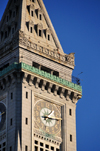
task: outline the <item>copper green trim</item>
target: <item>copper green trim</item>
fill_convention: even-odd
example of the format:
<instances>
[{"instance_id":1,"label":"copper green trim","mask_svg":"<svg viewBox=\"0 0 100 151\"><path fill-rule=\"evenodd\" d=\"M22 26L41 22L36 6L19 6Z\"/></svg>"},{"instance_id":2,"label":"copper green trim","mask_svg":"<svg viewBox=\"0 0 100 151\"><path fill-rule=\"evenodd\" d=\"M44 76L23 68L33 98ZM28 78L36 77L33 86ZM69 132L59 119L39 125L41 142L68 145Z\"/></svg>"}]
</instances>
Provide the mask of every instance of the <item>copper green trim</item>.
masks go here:
<instances>
[{"instance_id":1,"label":"copper green trim","mask_svg":"<svg viewBox=\"0 0 100 151\"><path fill-rule=\"evenodd\" d=\"M61 84L63 85L71 88L81 92L82 94L82 87L81 86L68 81L61 78L57 77L53 75L43 71L33 67L22 62L18 64L16 63L15 63L6 68L2 71L0 71L0 77L1 77L12 70L15 69L19 70L24 69L37 74L51 80Z\"/></svg>"}]
</instances>

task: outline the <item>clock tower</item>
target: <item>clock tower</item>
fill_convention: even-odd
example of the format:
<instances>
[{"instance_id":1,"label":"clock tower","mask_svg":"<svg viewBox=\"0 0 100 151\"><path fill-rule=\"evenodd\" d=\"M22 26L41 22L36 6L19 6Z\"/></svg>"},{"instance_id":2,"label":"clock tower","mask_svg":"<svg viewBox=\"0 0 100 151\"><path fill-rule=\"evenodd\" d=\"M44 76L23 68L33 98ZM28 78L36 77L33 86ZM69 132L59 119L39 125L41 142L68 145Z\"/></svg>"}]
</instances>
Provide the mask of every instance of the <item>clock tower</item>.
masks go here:
<instances>
[{"instance_id":1,"label":"clock tower","mask_svg":"<svg viewBox=\"0 0 100 151\"><path fill-rule=\"evenodd\" d=\"M74 53L66 54L64 53L57 36L42 0L9 0L4 13L0 22L0 151L76 151L76 104L78 100L82 97L82 87L76 83L72 83L72 72L74 68Z\"/></svg>"}]
</instances>

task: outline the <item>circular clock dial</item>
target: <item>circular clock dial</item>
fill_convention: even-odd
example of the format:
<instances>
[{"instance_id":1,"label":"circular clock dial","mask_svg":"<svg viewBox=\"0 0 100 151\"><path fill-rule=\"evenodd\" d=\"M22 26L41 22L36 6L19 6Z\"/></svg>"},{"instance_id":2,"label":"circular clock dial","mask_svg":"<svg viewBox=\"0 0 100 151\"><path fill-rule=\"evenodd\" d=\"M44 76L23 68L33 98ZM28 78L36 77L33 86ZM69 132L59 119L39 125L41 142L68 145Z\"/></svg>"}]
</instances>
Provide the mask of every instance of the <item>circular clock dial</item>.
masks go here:
<instances>
[{"instance_id":1,"label":"circular clock dial","mask_svg":"<svg viewBox=\"0 0 100 151\"><path fill-rule=\"evenodd\" d=\"M56 121L55 119L47 118L46 120L45 116L51 114L49 113L53 113L52 112L50 109L46 108L42 108L40 112L40 116L41 120L45 126L51 127L55 125ZM55 117L54 113L51 115L54 117Z\"/></svg>"},{"instance_id":2,"label":"circular clock dial","mask_svg":"<svg viewBox=\"0 0 100 151\"><path fill-rule=\"evenodd\" d=\"M57 119L61 117L61 116L60 112L56 106L56 105L53 104L49 102L45 101L41 101L43 100L39 101L35 104L34 112L35 114L35 118L38 128L39 126L39 129L46 133L51 134L57 134L61 129L61 120Z\"/></svg>"},{"instance_id":3,"label":"circular clock dial","mask_svg":"<svg viewBox=\"0 0 100 151\"><path fill-rule=\"evenodd\" d=\"M2 103L0 103L0 131L4 130L6 125L6 108L4 104Z\"/></svg>"}]
</instances>

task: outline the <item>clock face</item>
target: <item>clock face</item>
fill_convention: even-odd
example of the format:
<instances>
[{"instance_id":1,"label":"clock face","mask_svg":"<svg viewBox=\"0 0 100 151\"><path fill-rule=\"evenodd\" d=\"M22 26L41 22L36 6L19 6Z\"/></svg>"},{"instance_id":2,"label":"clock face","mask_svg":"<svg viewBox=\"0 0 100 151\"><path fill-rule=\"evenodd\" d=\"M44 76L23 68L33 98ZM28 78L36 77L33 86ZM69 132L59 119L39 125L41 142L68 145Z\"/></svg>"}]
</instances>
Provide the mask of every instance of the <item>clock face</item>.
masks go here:
<instances>
[{"instance_id":1,"label":"clock face","mask_svg":"<svg viewBox=\"0 0 100 151\"><path fill-rule=\"evenodd\" d=\"M4 104L2 103L0 103L0 132L5 129L6 125L6 108Z\"/></svg>"},{"instance_id":2,"label":"clock face","mask_svg":"<svg viewBox=\"0 0 100 151\"><path fill-rule=\"evenodd\" d=\"M40 130L41 130L46 133L51 134L56 134L61 131L61 122L60 118L61 116L60 112L56 106L56 105L53 104L49 102L45 101L41 101L43 100L39 101L35 104L34 112L35 114L35 119L38 126Z\"/></svg>"}]
</instances>

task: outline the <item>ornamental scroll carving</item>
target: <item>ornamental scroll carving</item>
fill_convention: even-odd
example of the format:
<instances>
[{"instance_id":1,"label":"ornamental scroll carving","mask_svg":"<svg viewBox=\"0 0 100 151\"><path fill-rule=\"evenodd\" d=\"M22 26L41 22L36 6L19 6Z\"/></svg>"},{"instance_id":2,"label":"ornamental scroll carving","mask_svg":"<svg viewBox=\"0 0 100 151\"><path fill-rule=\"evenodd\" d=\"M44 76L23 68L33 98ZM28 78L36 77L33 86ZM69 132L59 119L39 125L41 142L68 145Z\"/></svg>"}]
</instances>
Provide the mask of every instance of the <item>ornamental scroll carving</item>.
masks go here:
<instances>
[{"instance_id":1,"label":"ornamental scroll carving","mask_svg":"<svg viewBox=\"0 0 100 151\"><path fill-rule=\"evenodd\" d=\"M74 56L68 55L63 55L59 53L59 52L55 50L53 51L39 45L34 43L30 42L29 41L25 36L25 34L21 31L19 31L19 42L20 44L25 46L29 48L27 49L32 49L32 51L37 50L37 53L41 53L42 56L42 54L46 56L57 60L62 62L63 63L68 64L74 66ZM36 51L35 52L36 54Z\"/></svg>"}]
</instances>

